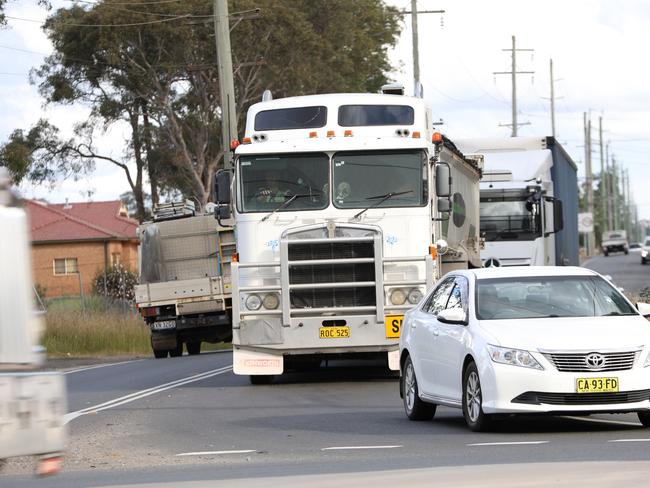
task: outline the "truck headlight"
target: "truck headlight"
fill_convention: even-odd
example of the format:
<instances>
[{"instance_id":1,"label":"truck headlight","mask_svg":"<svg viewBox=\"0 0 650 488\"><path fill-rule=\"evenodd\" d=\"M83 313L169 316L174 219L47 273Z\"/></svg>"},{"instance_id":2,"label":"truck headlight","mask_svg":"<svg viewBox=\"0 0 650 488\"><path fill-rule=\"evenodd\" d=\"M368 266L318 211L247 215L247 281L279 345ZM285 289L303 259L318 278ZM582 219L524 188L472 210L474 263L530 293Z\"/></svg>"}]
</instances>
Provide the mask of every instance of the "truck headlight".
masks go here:
<instances>
[{"instance_id":1,"label":"truck headlight","mask_svg":"<svg viewBox=\"0 0 650 488\"><path fill-rule=\"evenodd\" d=\"M408 298L409 303L414 305L418 303L422 299L423 295L422 291L418 288L413 288L409 293L407 298Z\"/></svg>"},{"instance_id":2,"label":"truck headlight","mask_svg":"<svg viewBox=\"0 0 650 488\"><path fill-rule=\"evenodd\" d=\"M543 368L530 352L523 350L488 345L487 347L491 358L494 362L541 370L543 370Z\"/></svg>"},{"instance_id":3,"label":"truck headlight","mask_svg":"<svg viewBox=\"0 0 650 488\"><path fill-rule=\"evenodd\" d=\"M393 289L390 293L390 300L393 305L402 305L406 302L407 297L405 293L402 289L396 288L397 289Z\"/></svg>"},{"instance_id":4,"label":"truck headlight","mask_svg":"<svg viewBox=\"0 0 650 488\"><path fill-rule=\"evenodd\" d=\"M261 298L257 295L256 294L252 294L247 296L245 300L245 305L248 310L255 311L261 308L262 302Z\"/></svg>"},{"instance_id":5,"label":"truck headlight","mask_svg":"<svg viewBox=\"0 0 650 488\"><path fill-rule=\"evenodd\" d=\"M262 303L265 309L270 310L274 310L278 308L279 304L279 300L278 295L273 293L270 293L265 295L262 301Z\"/></svg>"}]
</instances>

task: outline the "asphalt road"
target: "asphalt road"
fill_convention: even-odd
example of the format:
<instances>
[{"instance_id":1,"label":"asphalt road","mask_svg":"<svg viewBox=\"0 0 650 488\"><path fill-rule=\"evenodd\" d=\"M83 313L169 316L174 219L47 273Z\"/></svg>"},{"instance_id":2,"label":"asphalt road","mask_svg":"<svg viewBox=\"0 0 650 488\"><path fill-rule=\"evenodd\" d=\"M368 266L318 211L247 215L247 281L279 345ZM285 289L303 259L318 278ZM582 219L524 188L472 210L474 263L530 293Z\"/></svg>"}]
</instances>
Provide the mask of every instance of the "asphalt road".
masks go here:
<instances>
[{"instance_id":1,"label":"asphalt road","mask_svg":"<svg viewBox=\"0 0 650 488\"><path fill-rule=\"evenodd\" d=\"M613 282L624 289L628 293L636 296L643 287L650 287L650 265L641 265L641 259L640 252L631 252L627 255L621 253L611 254L607 257L599 256L589 259L582 265L588 268L594 270L603 275L610 275Z\"/></svg>"},{"instance_id":2,"label":"asphalt road","mask_svg":"<svg viewBox=\"0 0 650 488\"><path fill-rule=\"evenodd\" d=\"M221 480L225 485L250 486L253 479L267 486L273 477L275 486L329 486L351 480L385 480L381 486L395 485L396 476L416 486L423 480L439 477L460 486L488 486L480 473L486 470L498 473L539 472L526 486L548 486L553 481L574 479L580 472L582 481L593 480L593 486L607 486L602 480L627 479L633 474L647 478L650 473L650 431L641 427L635 415L597 416L586 418L556 417L523 417L505 421L496 432L478 434L467 430L459 410L441 408L432 422L411 422L404 416L396 379L379 366L339 363L313 373L289 374L270 386L251 386L246 378L232 374L230 352L161 360L147 359L111 365L104 364L68 371L70 441L63 473L40 481L24 474L31 466L24 460L11 461L0 481L0 486L76 487L128 485L136 483L164 483L172 487L189 480L189 486L213 486L204 480ZM631 465L622 471L618 461ZM552 463L552 470L537 463ZM495 475L490 481L496 485L499 477Z\"/></svg>"}]
</instances>

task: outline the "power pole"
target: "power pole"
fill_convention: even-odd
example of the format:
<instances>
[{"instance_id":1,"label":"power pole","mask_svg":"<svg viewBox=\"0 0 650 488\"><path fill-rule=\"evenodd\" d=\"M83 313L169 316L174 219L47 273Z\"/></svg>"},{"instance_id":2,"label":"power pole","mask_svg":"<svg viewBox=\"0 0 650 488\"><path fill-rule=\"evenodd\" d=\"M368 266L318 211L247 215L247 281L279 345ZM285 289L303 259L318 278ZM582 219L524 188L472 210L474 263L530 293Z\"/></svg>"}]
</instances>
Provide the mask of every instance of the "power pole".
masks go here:
<instances>
[{"instance_id":1,"label":"power pole","mask_svg":"<svg viewBox=\"0 0 650 488\"><path fill-rule=\"evenodd\" d=\"M412 40L413 62L414 88L414 95L418 97L418 92L420 84L419 48L418 26L418 22L417 18L418 14L441 14L445 13L445 10L429 10L417 11L417 0L411 0L411 11L403 11L402 14L411 14L412 28Z\"/></svg>"},{"instance_id":2,"label":"power pole","mask_svg":"<svg viewBox=\"0 0 650 488\"><path fill-rule=\"evenodd\" d=\"M593 186L592 175L591 152L591 120L587 118L587 113L583 112L583 117L585 141L585 155L586 187L587 211L593 215L594 208L593 203ZM594 236L593 231L586 234L587 240L586 244L587 256L593 256L595 247Z\"/></svg>"},{"instance_id":3,"label":"power pole","mask_svg":"<svg viewBox=\"0 0 650 488\"><path fill-rule=\"evenodd\" d=\"M238 137L232 62L232 54L231 50L229 17L227 0L214 0L213 12L215 36L217 55L221 108L222 140L224 155L224 168L228 169L232 168L232 155L230 151L230 142Z\"/></svg>"},{"instance_id":4,"label":"power pole","mask_svg":"<svg viewBox=\"0 0 650 488\"><path fill-rule=\"evenodd\" d=\"M609 149L609 143L607 143L605 148L606 152L605 160L606 170L607 201L607 226L608 230L614 230L613 215L613 186L611 170L610 164Z\"/></svg>"},{"instance_id":5,"label":"power pole","mask_svg":"<svg viewBox=\"0 0 650 488\"><path fill-rule=\"evenodd\" d=\"M599 116L599 135L600 157L600 196L601 217L602 225L601 232L606 230L608 218L607 213L607 206L608 194L605 173L605 167L603 147L602 117L603 116Z\"/></svg>"},{"instance_id":6,"label":"power pole","mask_svg":"<svg viewBox=\"0 0 650 488\"><path fill-rule=\"evenodd\" d=\"M612 187L613 209L613 220L614 228L611 230L619 230L619 197L618 176L618 172L616 162L614 155L612 155Z\"/></svg>"},{"instance_id":7,"label":"power pole","mask_svg":"<svg viewBox=\"0 0 650 488\"><path fill-rule=\"evenodd\" d=\"M534 74L534 71L516 71L516 53L523 51L534 51L534 49L516 49L516 39L514 35L512 37L512 47L509 49L502 49L502 51L511 51L511 71L493 72L494 75L503 74L511 75L512 93L512 124L498 124L504 127L508 126L512 127L511 137L517 137L517 130L519 126L527 125L531 122L519 123L517 121L517 109L516 86L516 74Z\"/></svg>"}]
</instances>

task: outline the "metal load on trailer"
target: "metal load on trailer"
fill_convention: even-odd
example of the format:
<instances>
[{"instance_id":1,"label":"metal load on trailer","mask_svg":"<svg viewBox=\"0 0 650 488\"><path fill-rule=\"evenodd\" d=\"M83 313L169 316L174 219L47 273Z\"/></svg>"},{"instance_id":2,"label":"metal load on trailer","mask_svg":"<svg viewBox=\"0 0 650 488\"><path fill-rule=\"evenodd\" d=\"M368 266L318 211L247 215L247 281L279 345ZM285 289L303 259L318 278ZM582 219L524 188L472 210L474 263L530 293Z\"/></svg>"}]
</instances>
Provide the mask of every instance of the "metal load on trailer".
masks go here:
<instances>
[{"instance_id":1,"label":"metal load on trailer","mask_svg":"<svg viewBox=\"0 0 650 488\"><path fill-rule=\"evenodd\" d=\"M235 248L233 228L218 226L212 213L194 215L194 209L186 204L161 206L161 212L155 212L154 221L141 225L138 231L141 245L140 252L140 285L136 286L135 296L137 305L152 331L152 348L156 357L175 356L182 354L182 343L186 345L189 354L197 354L200 350L201 342L218 342L231 339L231 286L230 261Z\"/></svg>"}]
</instances>

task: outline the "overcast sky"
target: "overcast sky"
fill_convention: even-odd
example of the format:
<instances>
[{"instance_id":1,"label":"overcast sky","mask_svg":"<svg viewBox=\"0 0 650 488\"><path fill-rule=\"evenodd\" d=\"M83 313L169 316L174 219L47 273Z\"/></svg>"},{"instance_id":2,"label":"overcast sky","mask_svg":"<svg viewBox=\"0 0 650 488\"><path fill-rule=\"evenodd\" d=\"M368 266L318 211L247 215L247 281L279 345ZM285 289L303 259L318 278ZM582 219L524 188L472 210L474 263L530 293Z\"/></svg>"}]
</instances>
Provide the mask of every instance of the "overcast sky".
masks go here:
<instances>
[{"instance_id":1,"label":"overcast sky","mask_svg":"<svg viewBox=\"0 0 650 488\"><path fill-rule=\"evenodd\" d=\"M600 170L598 139L598 116L603 116L604 139L610 143L610 152L629 170L633 195L638 205L640 218L650 218L650 193L647 189L650 172L650 69L647 53L650 42L650 1L562 0L529 1L513 0L418 0L419 10L445 10L445 14L423 14L419 16L421 76L426 99L433 107L434 116L445 121L442 131L452 138L510 136L510 128L498 125L511 122L511 81L509 76L493 75L494 71L510 71L510 58L511 36L516 35L517 47L535 50L518 54L518 70L535 71L535 75L518 75L519 122L531 122L518 130L521 136L542 136L551 134L549 97L550 93L549 59L553 57L556 97L556 136L579 165L580 177L584 177L583 112L590 112L593 126L593 161L595 174ZM85 117L84 108L62 107L44 109L35 88L29 84L27 74L30 68L39 65L51 48L38 23L9 19L9 28L0 32L0 86L0 140L4 141L14 128L26 128L44 115L69 133L73 123ZM99 163L95 174L79 182L64 182L53 188L21 188L27 197L40 196L54 201L86 199L87 190L93 192L93 200L113 199L128 189L123 173L110 165ZM400 68L391 76L412 90L412 49L410 19L407 15L400 43L391 54L391 61ZM10 2L7 15L41 21L47 13L30 0ZM118 152L124 137L118 129L107 138L104 149ZM390 5L410 9L410 0L387 0ZM54 5L70 5L72 1L60 1Z\"/></svg>"}]
</instances>

